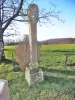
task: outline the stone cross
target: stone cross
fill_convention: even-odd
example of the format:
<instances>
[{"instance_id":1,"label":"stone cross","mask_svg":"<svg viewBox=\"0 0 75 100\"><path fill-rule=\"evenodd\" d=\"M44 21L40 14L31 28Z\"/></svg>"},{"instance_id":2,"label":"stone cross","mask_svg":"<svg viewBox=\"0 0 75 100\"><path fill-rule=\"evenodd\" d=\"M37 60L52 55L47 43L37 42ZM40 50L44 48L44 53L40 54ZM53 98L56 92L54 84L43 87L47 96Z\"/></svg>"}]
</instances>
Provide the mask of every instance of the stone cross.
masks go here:
<instances>
[{"instance_id":1,"label":"stone cross","mask_svg":"<svg viewBox=\"0 0 75 100\"><path fill-rule=\"evenodd\" d=\"M28 8L28 12L26 13L28 13L28 17L29 31L29 42L30 54L29 52L30 56L29 54L30 59L29 63L29 67L30 68L26 67L25 72L25 78L27 81L29 85L30 86L43 81L44 79L43 75L43 71L41 70L39 70L38 63L37 50L38 52L37 47L37 29L38 15L38 6L35 4L30 4Z\"/></svg>"},{"instance_id":2,"label":"stone cross","mask_svg":"<svg viewBox=\"0 0 75 100\"><path fill-rule=\"evenodd\" d=\"M35 67L38 67L37 56L37 29L38 15L38 6L35 4L30 4L28 8L28 13L27 11L28 15L28 19L29 29L29 39L30 53L30 61L29 65L32 70L34 66Z\"/></svg>"}]
</instances>

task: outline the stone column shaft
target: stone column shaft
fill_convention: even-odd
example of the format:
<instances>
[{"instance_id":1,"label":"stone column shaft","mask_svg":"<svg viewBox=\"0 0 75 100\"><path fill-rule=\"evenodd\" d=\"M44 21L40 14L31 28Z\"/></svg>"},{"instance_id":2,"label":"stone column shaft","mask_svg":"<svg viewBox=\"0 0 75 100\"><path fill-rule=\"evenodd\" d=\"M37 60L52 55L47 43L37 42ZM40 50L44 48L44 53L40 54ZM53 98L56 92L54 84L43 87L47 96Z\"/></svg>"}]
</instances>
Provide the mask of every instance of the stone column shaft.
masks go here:
<instances>
[{"instance_id":1,"label":"stone column shaft","mask_svg":"<svg viewBox=\"0 0 75 100\"><path fill-rule=\"evenodd\" d=\"M30 65L31 67L35 67L38 66L37 59L37 24L35 23L29 23L29 39L30 53Z\"/></svg>"}]
</instances>

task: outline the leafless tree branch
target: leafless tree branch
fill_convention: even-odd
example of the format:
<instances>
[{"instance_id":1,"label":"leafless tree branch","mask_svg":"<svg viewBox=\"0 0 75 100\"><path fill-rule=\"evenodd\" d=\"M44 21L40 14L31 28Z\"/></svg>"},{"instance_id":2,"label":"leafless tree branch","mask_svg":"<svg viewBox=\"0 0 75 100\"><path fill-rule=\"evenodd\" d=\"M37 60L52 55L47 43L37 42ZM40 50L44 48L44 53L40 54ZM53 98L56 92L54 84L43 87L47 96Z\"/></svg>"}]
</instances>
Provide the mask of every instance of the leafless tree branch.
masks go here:
<instances>
[{"instance_id":1,"label":"leafless tree branch","mask_svg":"<svg viewBox=\"0 0 75 100\"><path fill-rule=\"evenodd\" d=\"M4 32L5 30L9 25L13 19L17 17L21 9L23 4L23 0L21 0L20 6L19 7L16 13L16 14L13 15L8 21L3 29Z\"/></svg>"}]
</instances>

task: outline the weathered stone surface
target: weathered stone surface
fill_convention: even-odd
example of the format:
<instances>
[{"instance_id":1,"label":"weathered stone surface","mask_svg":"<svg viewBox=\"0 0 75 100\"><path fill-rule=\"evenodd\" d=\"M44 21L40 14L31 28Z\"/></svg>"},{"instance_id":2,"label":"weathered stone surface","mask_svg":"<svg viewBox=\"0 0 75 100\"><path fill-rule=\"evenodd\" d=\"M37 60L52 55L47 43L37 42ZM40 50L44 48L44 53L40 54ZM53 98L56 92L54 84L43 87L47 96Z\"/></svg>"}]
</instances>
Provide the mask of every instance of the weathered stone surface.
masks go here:
<instances>
[{"instance_id":1,"label":"weathered stone surface","mask_svg":"<svg viewBox=\"0 0 75 100\"><path fill-rule=\"evenodd\" d=\"M22 71L25 71L25 68L28 67L29 67L30 55L29 42L29 40L28 40L26 41L25 41L17 46L15 52L18 62ZM41 52L40 54L40 49L41 45L38 41L37 44L38 42L38 46L37 53L38 51L37 56L38 61L40 57Z\"/></svg>"},{"instance_id":2,"label":"weathered stone surface","mask_svg":"<svg viewBox=\"0 0 75 100\"><path fill-rule=\"evenodd\" d=\"M29 47L30 51L30 57L29 68L30 66L32 70L33 68L34 67L38 67L39 63L38 65L38 61L37 57L38 59L37 54L37 47L38 49L37 42L37 29L38 15L38 6L35 4L30 4L27 11L28 15L28 19L29 29L29 43L30 49Z\"/></svg>"},{"instance_id":3,"label":"weathered stone surface","mask_svg":"<svg viewBox=\"0 0 75 100\"><path fill-rule=\"evenodd\" d=\"M31 23L37 23L39 18L38 17L38 6L35 4L30 4L28 8L28 13L27 11L28 15L28 22Z\"/></svg>"},{"instance_id":4,"label":"weathered stone surface","mask_svg":"<svg viewBox=\"0 0 75 100\"><path fill-rule=\"evenodd\" d=\"M7 80L4 80L0 79L0 100L10 100L9 91L8 84Z\"/></svg>"},{"instance_id":5,"label":"weathered stone surface","mask_svg":"<svg viewBox=\"0 0 75 100\"><path fill-rule=\"evenodd\" d=\"M29 65L29 41L27 41L29 40L25 41L17 46L15 52L18 62L22 71L25 71L25 67L28 67Z\"/></svg>"},{"instance_id":6,"label":"weathered stone surface","mask_svg":"<svg viewBox=\"0 0 75 100\"><path fill-rule=\"evenodd\" d=\"M42 82L44 79L43 75L44 77L42 69L39 69L31 70L27 67L25 71L25 78L29 85L29 86L33 86L35 84Z\"/></svg>"}]
</instances>

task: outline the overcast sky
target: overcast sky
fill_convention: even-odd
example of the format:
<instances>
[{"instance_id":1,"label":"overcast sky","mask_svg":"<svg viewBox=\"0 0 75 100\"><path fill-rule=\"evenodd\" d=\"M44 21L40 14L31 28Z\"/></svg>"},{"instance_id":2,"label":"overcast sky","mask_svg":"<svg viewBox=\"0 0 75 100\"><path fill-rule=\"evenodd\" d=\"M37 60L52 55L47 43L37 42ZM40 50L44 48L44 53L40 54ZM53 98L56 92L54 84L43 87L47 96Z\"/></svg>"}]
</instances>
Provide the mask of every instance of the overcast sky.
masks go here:
<instances>
[{"instance_id":1,"label":"overcast sky","mask_svg":"<svg viewBox=\"0 0 75 100\"><path fill-rule=\"evenodd\" d=\"M44 8L48 10L48 8L51 6L49 5L50 1L52 1L56 6L57 4L56 10L62 11L60 14L60 18L64 20L66 21L63 23L59 22L55 20L53 20L53 23L54 25L49 24L40 26L39 25L38 23L37 28L37 38L39 41L48 39L57 38L75 38L75 0L39 0L35 0L35 3L38 5L39 9ZM28 24L22 23L18 23L18 30L20 33L21 34L29 34L29 31Z\"/></svg>"}]
</instances>

